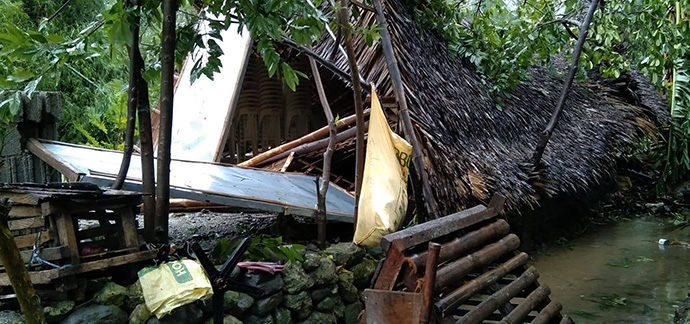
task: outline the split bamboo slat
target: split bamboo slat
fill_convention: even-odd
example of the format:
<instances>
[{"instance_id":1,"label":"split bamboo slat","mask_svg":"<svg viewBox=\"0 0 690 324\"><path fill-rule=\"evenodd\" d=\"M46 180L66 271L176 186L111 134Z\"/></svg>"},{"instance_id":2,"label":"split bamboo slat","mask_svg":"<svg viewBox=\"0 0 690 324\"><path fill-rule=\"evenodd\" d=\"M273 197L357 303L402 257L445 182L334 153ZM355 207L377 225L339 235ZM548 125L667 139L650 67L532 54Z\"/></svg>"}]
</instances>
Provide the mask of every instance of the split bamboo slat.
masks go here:
<instances>
[{"instance_id":1,"label":"split bamboo slat","mask_svg":"<svg viewBox=\"0 0 690 324\"><path fill-rule=\"evenodd\" d=\"M420 302L428 302L433 304L428 313L422 304L421 317L409 323L445 323L470 324L491 323L512 324L537 323L542 324L573 323L570 318L561 314L562 304L550 300L550 289L538 282L539 275L536 269L527 265L530 257L525 253L517 251L521 240L511 232L508 223L499 217L503 209L504 197L494 196L488 206L478 206L384 236L380 245L387 253L387 257L381 265L374 282L374 291L397 291L417 293L422 292ZM429 245L432 241L437 248L438 259L429 259ZM365 317L360 323L374 323ZM427 270L429 260L434 266L432 270ZM393 323L384 321L377 315L380 324Z\"/></svg>"}]
</instances>

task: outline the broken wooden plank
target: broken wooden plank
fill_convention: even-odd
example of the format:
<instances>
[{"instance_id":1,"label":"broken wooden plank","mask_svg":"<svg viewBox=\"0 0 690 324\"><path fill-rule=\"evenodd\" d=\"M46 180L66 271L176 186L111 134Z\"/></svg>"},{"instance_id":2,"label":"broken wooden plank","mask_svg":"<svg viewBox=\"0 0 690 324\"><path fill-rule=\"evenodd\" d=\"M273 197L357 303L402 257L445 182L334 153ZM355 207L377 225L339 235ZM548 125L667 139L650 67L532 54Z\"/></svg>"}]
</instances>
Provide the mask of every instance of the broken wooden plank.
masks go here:
<instances>
[{"instance_id":1,"label":"broken wooden plank","mask_svg":"<svg viewBox=\"0 0 690 324\"><path fill-rule=\"evenodd\" d=\"M59 277L60 269L48 269L50 270L34 271L30 271L29 274L32 284L36 285L37 284L49 284L54 279ZM0 286L10 286L11 284L8 277L6 273L0 273Z\"/></svg>"},{"instance_id":2,"label":"broken wooden plank","mask_svg":"<svg viewBox=\"0 0 690 324\"><path fill-rule=\"evenodd\" d=\"M71 264L75 264L79 263L79 252L76 235L75 236L74 222L72 216L68 214L58 214L54 216L56 223L58 239L61 245L65 245L69 248L70 258Z\"/></svg>"},{"instance_id":3,"label":"broken wooden plank","mask_svg":"<svg viewBox=\"0 0 690 324\"><path fill-rule=\"evenodd\" d=\"M46 227L45 219L42 215L38 217L26 218L17 219L13 219L8 221L9 229L13 231L17 230Z\"/></svg>"},{"instance_id":4,"label":"broken wooden plank","mask_svg":"<svg viewBox=\"0 0 690 324\"><path fill-rule=\"evenodd\" d=\"M377 278L375 283L374 288L380 290L390 290L394 287L401 270L401 268L404 263L404 256L401 251L394 248L389 250L385 259L383 265Z\"/></svg>"},{"instance_id":5,"label":"broken wooden plank","mask_svg":"<svg viewBox=\"0 0 690 324\"><path fill-rule=\"evenodd\" d=\"M32 247L36 242L36 233L31 233L33 234L28 234L14 237L15 242L20 249L28 247ZM51 236L49 231L42 231L39 240L38 244L42 244L51 240Z\"/></svg>"},{"instance_id":6,"label":"broken wooden plank","mask_svg":"<svg viewBox=\"0 0 690 324\"><path fill-rule=\"evenodd\" d=\"M364 295L366 314L366 324L418 324L421 316L422 295L415 293L383 290L365 289Z\"/></svg>"},{"instance_id":7,"label":"broken wooden plank","mask_svg":"<svg viewBox=\"0 0 690 324\"><path fill-rule=\"evenodd\" d=\"M74 201L70 202L58 201L50 201L42 203L41 206L42 212L44 216L55 215L61 213L68 213L73 214L84 213L92 211L106 210L107 209L112 210L125 207L138 205L141 201L141 195L128 195L126 196L122 196L103 198L95 198L88 201Z\"/></svg>"},{"instance_id":8,"label":"broken wooden plank","mask_svg":"<svg viewBox=\"0 0 690 324\"><path fill-rule=\"evenodd\" d=\"M47 261L51 261L60 260L65 258L69 256L68 248L64 246L60 246L56 247L42 248L38 256ZM24 263L29 262L32 254L32 250L25 250L20 252L20 254ZM1 262L0 261L0 266L3 266Z\"/></svg>"},{"instance_id":9,"label":"broken wooden plank","mask_svg":"<svg viewBox=\"0 0 690 324\"><path fill-rule=\"evenodd\" d=\"M473 225L487 219L494 217L496 214L482 205L479 205L472 208L434 220L386 235L382 239L380 244L384 251L388 250L394 242L399 250L405 250L409 248L451 233L463 228Z\"/></svg>"},{"instance_id":10,"label":"broken wooden plank","mask_svg":"<svg viewBox=\"0 0 690 324\"><path fill-rule=\"evenodd\" d=\"M9 212L10 219L24 218L42 216L41 208L37 206L27 205L13 205Z\"/></svg>"},{"instance_id":11,"label":"broken wooden plank","mask_svg":"<svg viewBox=\"0 0 690 324\"><path fill-rule=\"evenodd\" d=\"M154 259L158 251L143 251L135 253L118 256L106 259L77 264L60 270L60 276L79 274L99 270L105 270L112 267Z\"/></svg>"}]
</instances>

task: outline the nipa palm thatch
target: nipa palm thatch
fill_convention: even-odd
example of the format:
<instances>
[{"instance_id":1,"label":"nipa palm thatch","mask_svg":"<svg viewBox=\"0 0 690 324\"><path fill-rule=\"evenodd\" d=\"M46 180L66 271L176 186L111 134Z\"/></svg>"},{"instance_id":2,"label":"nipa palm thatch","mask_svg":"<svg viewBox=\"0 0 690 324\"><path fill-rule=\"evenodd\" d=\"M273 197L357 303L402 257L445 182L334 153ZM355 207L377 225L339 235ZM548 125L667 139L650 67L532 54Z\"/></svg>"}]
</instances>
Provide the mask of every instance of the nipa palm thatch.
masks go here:
<instances>
[{"instance_id":1,"label":"nipa palm thatch","mask_svg":"<svg viewBox=\"0 0 690 324\"><path fill-rule=\"evenodd\" d=\"M531 157L540 133L548 122L563 86L563 80L542 68L533 68L524 82L516 87L500 109L477 73L465 62L452 56L440 36L416 23L408 9L397 0L385 0L384 6L394 49L397 56L416 131L423 145L424 159L439 206L445 214L473 205L478 201L487 202L495 191L507 197L507 209L536 205L540 197L586 190L614 176L617 155L644 132L656 132L656 126L667 118L664 100L639 73L634 72L613 81L593 76L587 83L577 83L568 96L565 111L545 152L543 159L542 183L531 183L520 165ZM367 46L361 37L354 37L359 68L365 78L376 85L381 96L393 96L385 60L379 44ZM326 37L313 50L327 58L335 45L332 38ZM354 24L368 27L376 21L372 12L364 12ZM343 70L349 70L346 57L338 55L335 64Z\"/></svg>"}]
</instances>

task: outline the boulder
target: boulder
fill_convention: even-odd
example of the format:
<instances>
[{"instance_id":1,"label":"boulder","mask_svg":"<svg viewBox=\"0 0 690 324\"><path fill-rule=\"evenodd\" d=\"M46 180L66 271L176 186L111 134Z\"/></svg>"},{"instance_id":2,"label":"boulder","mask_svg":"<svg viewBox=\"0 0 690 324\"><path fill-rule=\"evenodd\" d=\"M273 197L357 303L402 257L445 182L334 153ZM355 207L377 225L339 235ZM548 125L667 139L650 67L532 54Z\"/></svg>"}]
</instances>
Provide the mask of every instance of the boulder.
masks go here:
<instances>
[{"instance_id":1,"label":"boulder","mask_svg":"<svg viewBox=\"0 0 690 324\"><path fill-rule=\"evenodd\" d=\"M224 306L223 308L225 313L229 313L235 316L239 316L249 309L254 304L255 300L250 296L244 293L240 293L233 291L226 291L224 295Z\"/></svg>"},{"instance_id":2,"label":"boulder","mask_svg":"<svg viewBox=\"0 0 690 324\"><path fill-rule=\"evenodd\" d=\"M262 317L254 315L249 315L244 318L242 322L245 324L274 324L273 317L269 316Z\"/></svg>"},{"instance_id":3,"label":"boulder","mask_svg":"<svg viewBox=\"0 0 690 324\"><path fill-rule=\"evenodd\" d=\"M312 300L307 292L303 291L298 294L292 295L286 295L283 302L284 306L293 312L298 318L302 319L308 317L312 309Z\"/></svg>"},{"instance_id":4,"label":"boulder","mask_svg":"<svg viewBox=\"0 0 690 324\"><path fill-rule=\"evenodd\" d=\"M189 304L182 306L175 309L169 314L164 316L163 318L159 319L154 316L150 318L146 321L146 324L199 324L203 323L204 315L202 310L195 304Z\"/></svg>"},{"instance_id":5,"label":"boulder","mask_svg":"<svg viewBox=\"0 0 690 324\"><path fill-rule=\"evenodd\" d=\"M370 282L372 277L375 272L378 265L378 262L368 258L364 258L362 262L354 266L351 270L354 276L354 284L357 288L362 289L366 288L370 286Z\"/></svg>"},{"instance_id":6,"label":"boulder","mask_svg":"<svg viewBox=\"0 0 690 324\"><path fill-rule=\"evenodd\" d=\"M319 267L320 263L320 258L321 258L317 253L311 252L309 252L305 254L304 260L302 263L302 268L308 272L312 271Z\"/></svg>"},{"instance_id":7,"label":"boulder","mask_svg":"<svg viewBox=\"0 0 690 324\"><path fill-rule=\"evenodd\" d=\"M319 311L327 312L331 311L335 308L336 302L334 297L328 297L316 304L314 308Z\"/></svg>"},{"instance_id":8,"label":"boulder","mask_svg":"<svg viewBox=\"0 0 690 324\"><path fill-rule=\"evenodd\" d=\"M24 318L19 312L9 311L1 311L0 314L0 324L26 324L26 322Z\"/></svg>"},{"instance_id":9,"label":"boulder","mask_svg":"<svg viewBox=\"0 0 690 324\"><path fill-rule=\"evenodd\" d=\"M236 280L248 285L257 287L258 288L264 290L266 295L271 295L277 292L282 290L284 287L284 282L280 274L272 274L259 272L248 275L239 276Z\"/></svg>"},{"instance_id":10,"label":"boulder","mask_svg":"<svg viewBox=\"0 0 690 324\"><path fill-rule=\"evenodd\" d=\"M227 316L223 317L223 324L243 324L243 322L231 315L225 315ZM213 318L211 318L204 323L206 324L214 324L214 322Z\"/></svg>"},{"instance_id":11,"label":"boulder","mask_svg":"<svg viewBox=\"0 0 690 324\"><path fill-rule=\"evenodd\" d=\"M137 305L144 303L143 291L140 282L137 280L135 283L127 287L127 292L126 297L124 303L124 308L129 310L133 310Z\"/></svg>"},{"instance_id":12,"label":"boulder","mask_svg":"<svg viewBox=\"0 0 690 324\"><path fill-rule=\"evenodd\" d=\"M302 267L298 265L291 262L288 262L285 266L282 272L282 275L284 283L284 290L289 294L294 294L307 289L311 288L314 284L312 278L304 271Z\"/></svg>"},{"instance_id":13,"label":"boulder","mask_svg":"<svg viewBox=\"0 0 690 324\"><path fill-rule=\"evenodd\" d=\"M274 311L272 315L275 324L292 324L292 317L290 312L288 309L281 307L277 307Z\"/></svg>"},{"instance_id":14,"label":"boulder","mask_svg":"<svg viewBox=\"0 0 690 324\"><path fill-rule=\"evenodd\" d=\"M343 242L334 244L325 249L324 252L325 253L332 256L334 263L338 266L350 266L359 263L362 259L365 256L366 252L364 248L360 247L352 242Z\"/></svg>"},{"instance_id":15,"label":"boulder","mask_svg":"<svg viewBox=\"0 0 690 324\"><path fill-rule=\"evenodd\" d=\"M366 250L367 254L372 258L376 260L379 260L385 257L385 253L381 247L379 246L375 246L373 247L367 247Z\"/></svg>"},{"instance_id":16,"label":"boulder","mask_svg":"<svg viewBox=\"0 0 690 324\"><path fill-rule=\"evenodd\" d=\"M690 324L690 295L689 293L689 297L685 299L684 303L679 306L675 312L675 314L673 323L676 324Z\"/></svg>"},{"instance_id":17,"label":"boulder","mask_svg":"<svg viewBox=\"0 0 690 324\"><path fill-rule=\"evenodd\" d=\"M345 304L344 304L342 299L338 298L335 298L335 305L333 309L333 314L339 319L343 319L345 310Z\"/></svg>"},{"instance_id":18,"label":"boulder","mask_svg":"<svg viewBox=\"0 0 690 324\"><path fill-rule=\"evenodd\" d=\"M126 324L128 321L128 316L123 310L113 305L106 305L94 304L79 309L69 315L66 319L61 322L61 324Z\"/></svg>"},{"instance_id":19,"label":"boulder","mask_svg":"<svg viewBox=\"0 0 690 324\"><path fill-rule=\"evenodd\" d=\"M319 266L313 271L308 275L313 279L314 283L314 287L322 287L337 283L338 278L336 270L335 265L329 258L323 257L319 259Z\"/></svg>"},{"instance_id":20,"label":"boulder","mask_svg":"<svg viewBox=\"0 0 690 324\"><path fill-rule=\"evenodd\" d=\"M345 270L338 273L338 290L341 297L345 302L351 303L357 301L359 298L359 293L357 289L354 285L354 273L350 271Z\"/></svg>"},{"instance_id":21,"label":"boulder","mask_svg":"<svg viewBox=\"0 0 690 324\"><path fill-rule=\"evenodd\" d=\"M142 324L146 323L146 322L151 315L151 314L146 305L144 304L140 304L138 305L137 305L129 316L129 324Z\"/></svg>"},{"instance_id":22,"label":"boulder","mask_svg":"<svg viewBox=\"0 0 690 324\"><path fill-rule=\"evenodd\" d=\"M253 306L252 305L251 313L257 315L263 316L271 313L283 300L283 295L282 291L272 295L264 299L256 300Z\"/></svg>"},{"instance_id":23,"label":"boulder","mask_svg":"<svg viewBox=\"0 0 690 324\"><path fill-rule=\"evenodd\" d=\"M56 322L61 320L65 318L68 313L72 311L75 306L75 302L70 300L65 300L63 301L54 302L50 303L46 303L43 309L45 317L47 322Z\"/></svg>"},{"instance_id":24,"label":"boulder","mask_svg":"<svg viewBox=\"0 0 690 324\"><path fill-rule=\"evenodd\" d=\"M354 324L358 323L358 321L359 315L362 310L362 306L360 302L354 302L356 303L352 303L345 306L344 315L344 320L346 324Z\"/></svg>"},{"instance_id":25,"label":"boulder","mask_svg":"<svg viewBox=\"0 0 690 324\"><path fill-rule=\"evenodd\" d=\"M302 321L298 322L300 324L336 324L337 322L335 317L333 314L320 312L313 312L311 315Z\"/></svg>"},{"instance_id":26,"label":"boulder","mask_svg":"<svg viewBox=\"0 0 690 324\"><path fill-rule=\"evenodd\" d=\"M315 289L309 292L311 297L314 302L317 302L322 300L327 297L337 295L338 293L338 285L332 285L326 287Z\"/></svg>"},{"instance_id":27,"label":"boulder","mask_svg":"<svg viewBox=\"0 0 690 324\"><path fill-rule=\"evenodd\" d=\"M93 298L93 301L99 304L107 305L122 306L124 301L128 294L128 289L111 281L108 281L101 289L96 292Z\"/></svg>"}]
</instances>

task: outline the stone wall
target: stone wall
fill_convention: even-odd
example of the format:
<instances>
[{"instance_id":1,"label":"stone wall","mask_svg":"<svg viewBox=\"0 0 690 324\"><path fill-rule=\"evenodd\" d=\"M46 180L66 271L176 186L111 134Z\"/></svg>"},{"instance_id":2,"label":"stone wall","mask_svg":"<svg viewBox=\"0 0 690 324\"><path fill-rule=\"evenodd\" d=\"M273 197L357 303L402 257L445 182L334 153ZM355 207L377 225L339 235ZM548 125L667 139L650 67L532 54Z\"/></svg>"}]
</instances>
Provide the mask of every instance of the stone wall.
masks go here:
<instances>
[{"instance_id":1,"label":"stone wall","mask_svg":"<svg viewBox=\"0 0 690 324\"><path fill-rule=\"evenodd\" d=\"M20 108L13 122L6 128L7 134L3 141L1 156L3 161L0 171L0 183L11 183L28 182L43 183L60 181L60 174L26 150L26 139L32 137L46 139L58 139L57 132L58 122L61 117L61 102L59 92L35 92L31 98L23 96L21 100ZM5 95L12 95L10 92ZM0 102L5 99L0 98Z\"/></svg>"},{"instance_id":2,"label":"stone wall","mask_svg":"<svg viewBox=\"0 0 690 324\"><path fill-rule=\"evenodd\" d=\"M361 292L368 287L382 253L380 249L366 250L351 243L339 243L321 251L304 252L304 261L286 264L282 273L272 275L265 273L248 273L236 270L233 274L234 279L262 288L269 296L258 300L244 293L229 291L224 294L224 324L321 324L338 323L355 324L363 307ZM95 280L87 283L61 300L44 301L44 310L50 323L75 324L179 324L212 324L212 310L210 301L200 301L181 307L159 320L150 314L145 305L138 281L130 286L122 286L108 280ZM20 314L15 311L0 312L0 323L22 323Z\"/></svg>"}]
</instances>

